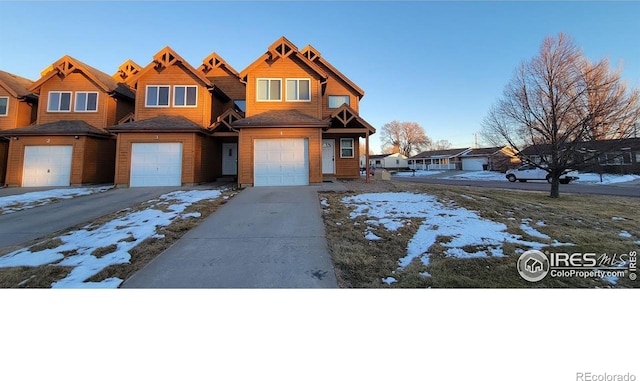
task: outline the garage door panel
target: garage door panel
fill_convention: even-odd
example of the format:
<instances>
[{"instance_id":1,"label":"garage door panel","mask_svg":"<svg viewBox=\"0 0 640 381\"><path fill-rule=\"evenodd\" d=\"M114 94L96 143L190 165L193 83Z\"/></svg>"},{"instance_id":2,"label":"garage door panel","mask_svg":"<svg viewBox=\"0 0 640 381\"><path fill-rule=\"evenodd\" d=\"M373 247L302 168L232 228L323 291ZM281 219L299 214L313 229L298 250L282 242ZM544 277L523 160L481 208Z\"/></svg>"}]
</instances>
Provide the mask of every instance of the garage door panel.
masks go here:
<instances>
[{"instance_id":1,"label":"garage door panel","mask_svg":"<svg viewBox=\"0 0 640 381\"><path fill-rule=\"evenodd\" d=\"M130 187L153 186L180 186L182 182L182 143L133 143L132 146L130 182Z\"/></svg>"},{"instance_id":2,"label":"garage door panel","mask_svg":"<svg viewBox=\"0 0 640 381\"><path fill-rule=\"evenodd\" d=\"M73 148L72 146L25 146L22 187L48 186L70 186L71 169Z\"/></svg>"},{"instance_id":3,"label":"garage door panel","mask_svg":"<svg viewBox=\"0 0 640 381\"><path fill-rule=\"evenodd\" d=\"M261 186L308 185L309 181L308 142L306 139L258 139L254 141L254 186Z\"/></svg>"}]
</instances>

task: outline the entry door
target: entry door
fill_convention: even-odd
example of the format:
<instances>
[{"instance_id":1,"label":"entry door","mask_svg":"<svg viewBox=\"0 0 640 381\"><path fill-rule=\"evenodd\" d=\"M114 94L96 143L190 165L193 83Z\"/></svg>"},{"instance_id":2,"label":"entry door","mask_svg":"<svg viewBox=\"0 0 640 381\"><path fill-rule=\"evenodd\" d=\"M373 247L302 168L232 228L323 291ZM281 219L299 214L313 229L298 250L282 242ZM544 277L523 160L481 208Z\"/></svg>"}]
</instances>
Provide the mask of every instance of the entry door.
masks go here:
<instances>
[{"instance_id":1,"label":"entry door","mask_svg":"<svg viewBox=\"0 0 640 381\"><path fill-rule=\"evenodd\" d=\"M322 139L322 170L323 174L335 174L335 139Z\"/></svg>"},{"instance_id":2,"label":"entry door","mask_svg":"<svg viewBox=\"0 0 640 381\"><path fill-rule=\"evenodd\" d=\"M50 186L70 186L70 181L73 146L26 146L24 153L24 161L22 186L27 187Z\"/></svg>"},{"instance_id":3,"label":"entry door","mask_svg":"<svg viewBox=\"0 0 640 381\"><path fill-rule=\"evenodd\" d=\"M238 158L237 143L222 143L222 175L237 175L237 160Z\"/></svg>"}]
</instances>

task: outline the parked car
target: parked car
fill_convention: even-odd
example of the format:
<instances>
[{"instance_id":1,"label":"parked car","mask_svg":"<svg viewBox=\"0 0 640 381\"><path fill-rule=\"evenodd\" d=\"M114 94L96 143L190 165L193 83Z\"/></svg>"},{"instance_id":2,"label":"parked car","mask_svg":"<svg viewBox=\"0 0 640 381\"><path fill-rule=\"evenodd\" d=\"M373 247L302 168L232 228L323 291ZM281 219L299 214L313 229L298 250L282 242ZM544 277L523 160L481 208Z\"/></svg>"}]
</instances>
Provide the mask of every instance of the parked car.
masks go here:
<instances>
[{"instance_id":1,"label":"parked car","mask_svg":"<svg viewBox=\"0 0 640 381\"><path fill-rule=\"evenodd\" d=\"M507 170L506 177L509 182L513 182L517 181L524 182L528 180L547 180L550 184L552 180L550 174L544 169L531 164L526 164L517 169ZM560 184L567 184L579 178L576 171L570 170L566 170L560 177Z\"/></svg>"}]
</instances>

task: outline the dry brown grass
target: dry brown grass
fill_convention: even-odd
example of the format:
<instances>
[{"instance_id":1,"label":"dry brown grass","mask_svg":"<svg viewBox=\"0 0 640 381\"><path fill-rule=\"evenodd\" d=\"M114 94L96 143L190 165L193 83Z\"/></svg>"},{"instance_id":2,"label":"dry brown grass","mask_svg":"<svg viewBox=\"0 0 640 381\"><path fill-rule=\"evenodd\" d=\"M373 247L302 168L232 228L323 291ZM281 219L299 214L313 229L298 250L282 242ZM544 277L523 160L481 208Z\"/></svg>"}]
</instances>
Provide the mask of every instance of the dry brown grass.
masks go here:
<instances>
[{"instance_id":1,"label":"dry brown grass","mask_svg":"<svg viewBox=\"0 0 640 381\"><path fill-rule=\"evenodd\" d=\"M523 280L516 271L516 245L505 243L502 248L506 256L468 259L444 257L445 248L439 244L450 239L442 235L429 251L431 255L428 269L417 259L404 269L398 269L398 259L405 256L407 244L421 223L417 220L394 233L381 227L373 232L384 240L370 241L364 238L366 227L363 218L349 219L350 210L340 202L343 197L360 193L379 192L414 192L435 195L442 203L454 202L457 206L476 211L484 218L505 224L508 232L522 235L525 239L529 238L520 227L523 219L545 222L545 226L534 226L539 231L561 242L571 242L576 246L549 248L549 251L590 252L614 254L628 253L639 248L634 242L640 240L640 206L637 198L614 197L593 195L564 195L559 199L550 199L546 193L505 190L489 190L478 188L398 182L374 182L367 184L361 181L344 182L349 192L324 192L319 197L327 199L330 206L325 209L324 217L328 241L340 287L423 287L506 288L527 287L638 287L638 282L623 278L614 286L603 280L546 277L543 281L532 283ZM392 275L398 282L388 285L380 280ZM618 236L622 229L632 234L632 239ZM431 277L419 275L427 270ZM482 247L473 247L473 252Z\"/></svg>"},{"instance_id":2,"label":"dry brown grass","mask_svg":"<svg viewBox=\"0 0 640 381\"><path fill-rule=\"evenodd\" d=\"M98 282L111 277L116 277L124 280L143 267L159 254L171 245L189 230L198 225L207 217L227 202L224 196L232 197L239 192L235 190L229 189L223 191L221 196L213 200L204 200L193 204L185 209L184 213L200 212L200 217L177 218L169 225L157 231L158 235L164 235L164 238L151 238L142 242L130 251L131 259L129 264L115 265L108 267L86 281ZM0 288L50 288L51 284L66 277L72 269L71 267L62 267L52 264L34 267L22 267L0 268ZM63 243L58 237L66 232L79 229L94 230L103 224L132 212L148 208L150 203L146 202L134 207L96 219L90 224L84 224L70 228L63 232L59 232L22 246L31 247L31 251L37 251L57 247ZM115 251L117 246L113 244L95 250L91 255L101 257ZM2 249L1 255L15 250L20 247L11 247ZM132 237L123 239L123 241L132 241L136 239ZM66 252L65 256L71 255L75 252ZM160 207L166 208L167 204Z\"/></svg>"}]
</instances>

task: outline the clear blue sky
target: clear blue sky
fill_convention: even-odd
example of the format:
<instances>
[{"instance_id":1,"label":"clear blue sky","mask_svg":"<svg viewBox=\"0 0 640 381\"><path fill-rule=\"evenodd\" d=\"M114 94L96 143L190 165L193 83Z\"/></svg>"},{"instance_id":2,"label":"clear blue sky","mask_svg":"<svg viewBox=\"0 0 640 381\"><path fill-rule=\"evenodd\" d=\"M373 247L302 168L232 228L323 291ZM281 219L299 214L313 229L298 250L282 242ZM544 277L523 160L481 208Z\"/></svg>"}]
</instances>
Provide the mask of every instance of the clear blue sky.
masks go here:
<instances>
[{"instance_id":1,"label":"clear blue sky","mask_svg":"<svg viewBox=\"0 0 640 381\"><path fill-rule=\"evenodd\" d=\"M377 128L392 120L419 122L433 140L446 139L458 147L470 146L490 105L497 99L519 63L535 55L544 37L564 32L572 36L590 59L609 58L614 67L622 64L624 80L634 87L640 87L640 2L433 2L429 1L395 2L357 1L353 2L301 1L277 2L161 2L151 1L129 2L0 2L0 35L5 36L0 54L0 69L35 80L42 70L66 53L111 75L124 60L131 59L144 67L158 50L168 44L196 68L210 52L216 51L239 72L261 55L273 41L284 35L300 48L310 44L366 92L361 104L360 115ZM378 133L371 138L374 150L379 151Z\"/></svg>"}]
</instances>

